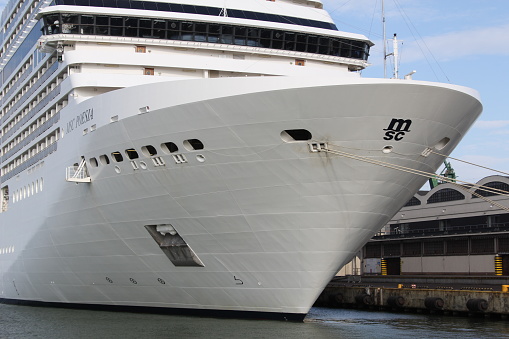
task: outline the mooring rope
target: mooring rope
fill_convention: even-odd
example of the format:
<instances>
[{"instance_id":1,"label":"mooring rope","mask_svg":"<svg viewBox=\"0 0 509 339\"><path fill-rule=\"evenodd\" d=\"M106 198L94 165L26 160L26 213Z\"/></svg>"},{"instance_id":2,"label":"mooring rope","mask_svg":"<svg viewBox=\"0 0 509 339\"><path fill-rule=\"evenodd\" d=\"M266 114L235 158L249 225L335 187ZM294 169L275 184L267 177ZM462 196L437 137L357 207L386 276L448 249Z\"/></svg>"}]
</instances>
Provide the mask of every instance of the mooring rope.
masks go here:
<instances>
[{"instance_id":1,"label":"mooring rope","mask_svg":"<svg viewBox=\"0 0 509 339\"><path fill-rule=\"evenodd\" d=\"M489 170L503 174L508 175L509 177L509 173L497 170L487 167L473 163L467 161L452 157L430 150L431 153L442 156L442 157L451 159L471 165Z\"/></svg>"},{"instance_id":2,"label":"mooring rope","mask_svg":"<svg viewBox=\"0 0 509 339\"><path fill-rule=\"evenodd\" d=\"M445 182L450 183L466 191L472 188L476 188L478 190L509 197L509 192L499 189L476 184L456 179L453 179L433 173L414 169L408 167L390 163L384 161L373 159L363 156L332 149L329 147L330 143L327 147L318 149L320 151L337 155L356 160L369 163L380 166L397 170L404 172L421 176L428 178L434 177L440 179ZM509 208L499 204L496 202L475 192L469 192L474 195L504 210L509 212ZM457 183L460 182L469 186L468 189L464 186ZM333 146L340 147L340 146L333 145Z\"/></svg>"}]
</instances>

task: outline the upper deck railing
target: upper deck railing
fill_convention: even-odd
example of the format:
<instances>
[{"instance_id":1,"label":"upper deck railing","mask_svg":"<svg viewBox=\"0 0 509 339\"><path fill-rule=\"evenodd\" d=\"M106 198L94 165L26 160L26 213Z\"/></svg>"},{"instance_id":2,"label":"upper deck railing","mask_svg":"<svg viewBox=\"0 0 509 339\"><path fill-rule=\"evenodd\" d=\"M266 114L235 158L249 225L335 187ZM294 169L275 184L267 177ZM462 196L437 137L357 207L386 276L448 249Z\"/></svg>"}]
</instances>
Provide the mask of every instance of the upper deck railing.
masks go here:
<instances>
[{"instance_id":1,"label":"upper deck railing","mask_svg":"<svg viewBox=\"0 0 509 339\"><path fill-rule=\"evenodd\" d=\"M464 234L481 233L502 232L509 231L509 223L495 223L493 224L480 224L456 226L445 226L441 228L436 227L415 229L395 228L388 232L380 233L373 237L373 239L381 240L386 239L420 237L443 236Z\"/></svg>"}]
</instances>

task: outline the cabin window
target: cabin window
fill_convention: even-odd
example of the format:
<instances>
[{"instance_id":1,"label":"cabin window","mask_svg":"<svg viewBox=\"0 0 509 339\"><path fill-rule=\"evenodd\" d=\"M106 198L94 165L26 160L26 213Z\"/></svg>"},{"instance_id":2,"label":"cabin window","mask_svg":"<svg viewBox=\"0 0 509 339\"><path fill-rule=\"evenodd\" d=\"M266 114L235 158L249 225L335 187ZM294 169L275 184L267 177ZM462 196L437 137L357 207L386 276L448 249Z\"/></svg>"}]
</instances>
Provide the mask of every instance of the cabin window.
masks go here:
<instances>
[{"instance_id":1,"label":"cabin window","mask_svg":"<svg viewBox=\"0 0 509 339\"><path fill-rule=\"evenodd\" d=\"M131 148L132 149L127 149L125 152L129 159L131 160L138 159L139 157L138 153L135 149Z\"/></svg>"},{"instance_id":2,"label":"cabin window","mask_svg":"<svg viewBox=\"0 0 509 339\"><path fill-rule=\"evenodd\" d=\"M171 142L167 142L162 144L161 143L161 148L163 151L164 152L168 154L177 152L178 151L178 147L175 143Z\"/></svg>"},{"instance_id":3,"label":"cabin window","mask_svg":"<svg viewBox=\"0 0 509 339\"><path fill-rule=\"evenodd\" d=\"M123 161L123 157L121 153L117 151L111 153L112 157L113 158L115 162L121 162Z\"/></svg>"},{"instance_id":4,"label":"cabin window","mask_svg":"<svg viewBox=\"0 0 509 339\"><path fill-rule=\"evenodd\" d=\"M110 161L107 155L101 155L99 158L101 163L104 165L108 165L110 162Z\"/></svg>"},{"instance_id":5,"label":"cabin window","mask_svg":"<svg viewBox=\"0 0 509 339\"><path fill-rule=\"evenodd\" d=\"M142 153L147 157L151 157L152 156L157 155L157 151L154 146L148 145L147 146L143 146L141 149Z\"/></svg>"},{"instance_id":6,"label":"cabin window","mask_svg":"<svg viewBox=\"0 0 509 339\"><path fill-rule=\"evenodd\" d=\"M190 151L195 150L202 150L204 147L203 143L200 140L196 139L189 139L184 141L184 147L188 150Z\"/></svg>"},{"instance_id":7,"label":"cabin window","mask_svg":"<svg viewBox=\"0 0 509 339\"><path fill-rule=\"evenodd\" d=\"M144 75L154 75L154 68L144 68Z\"/></svg>"}]
</instances>

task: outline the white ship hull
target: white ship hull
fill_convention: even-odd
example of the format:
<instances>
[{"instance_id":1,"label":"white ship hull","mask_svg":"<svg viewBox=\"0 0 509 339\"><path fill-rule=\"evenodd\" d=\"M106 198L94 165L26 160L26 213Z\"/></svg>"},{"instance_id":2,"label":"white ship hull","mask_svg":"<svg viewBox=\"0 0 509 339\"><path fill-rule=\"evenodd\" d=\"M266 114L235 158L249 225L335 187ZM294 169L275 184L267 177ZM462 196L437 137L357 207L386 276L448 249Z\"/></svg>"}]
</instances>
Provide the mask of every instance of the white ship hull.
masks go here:
<instances>
[{"instance_id":1,"label":"white ship hull","mask_svg":"<svg viewBox=\"0 0 509 339\"><path fill-rule=\"evenodd\" d=\"M325 143L330 148L427 172L434 172L444 159L436 154L422 156L424 150L440 148L445 137L451 141L439 152L449 154L481 112L481 105L474 91L456 86L411 81L313 77L261 77L171 81L126 88L98 96L61 110L59 125L66 135L58 141L58 149L30 171L12 179L9 185L13 192L28 186L28 194L10 202L8 212L0 214L0 297L5 301L18 301L196 310L247 311L291 317L303 317L332 277L413 195L427 178L323 152L310 152L309 142ZM171 224L204 265L194 267L174 266L144 226ZM139 149L152 144L159 154L135 159L88 167L91 183L65 182L65 169L83 158L87 160L132 148ZM295 129L306 129L313 135L310 141L285 142L281 132ZM411 120L411 127L395 140L389 130L392 119ZM160 144L174 142L187 163L176 163L174 155L161 151ZM203 142L203 150L186 150L183 141L195 138ZM66 78L72 87L78 87L81 78ZM381 152L387 146L392 146L392 153ZM77 119L85 112L94 113Z\"/></svg>"}]
</instances>

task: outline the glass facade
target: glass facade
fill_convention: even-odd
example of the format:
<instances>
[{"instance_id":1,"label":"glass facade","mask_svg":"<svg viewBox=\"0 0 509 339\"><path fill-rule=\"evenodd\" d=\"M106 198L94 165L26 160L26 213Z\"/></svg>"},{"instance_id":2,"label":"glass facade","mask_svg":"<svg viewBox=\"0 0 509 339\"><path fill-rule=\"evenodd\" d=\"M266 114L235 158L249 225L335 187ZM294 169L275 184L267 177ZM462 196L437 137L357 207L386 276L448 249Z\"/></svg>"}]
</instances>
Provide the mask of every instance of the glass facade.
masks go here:
<instances>
[{"instance_id":1,"label":"glass facade","mask_svg":"<svg viewBox=\"0 0 509 339\"><path fill-rule=\"evenodd\" d=\"M129 37L189 41L248 46L293 51L365 60L369 57L369 46L367 42L332 37L260 28L223 24L188 21L170 20L134 17L57 13L44 16L44 25L43 30L44 34L74 34Z\"/></svg>"}]
</instances>

